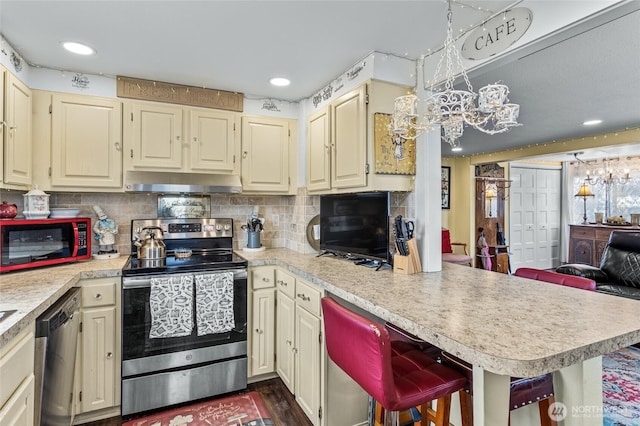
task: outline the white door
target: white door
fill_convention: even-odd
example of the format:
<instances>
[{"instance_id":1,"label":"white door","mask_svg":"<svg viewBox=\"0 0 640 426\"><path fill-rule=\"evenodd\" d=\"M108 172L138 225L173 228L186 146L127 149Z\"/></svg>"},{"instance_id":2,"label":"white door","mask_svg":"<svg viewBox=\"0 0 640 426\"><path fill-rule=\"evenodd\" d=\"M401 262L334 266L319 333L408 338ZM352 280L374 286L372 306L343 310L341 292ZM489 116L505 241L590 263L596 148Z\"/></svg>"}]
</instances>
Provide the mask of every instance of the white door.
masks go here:
<instances>
[{"instance_id":1,"label":"white door","mask_svg":"<svg viewBox=\"0 0 640 426\"><path fill-rule=\"evenodd\" d=\"M550 269L559 265L560 206L561 172L560 168L548 168L517 166L512 165L510 177L513 181L509 191L510 221L509 227L510 261L512 273L520 267L527 267L543 269Z\"/></svg>"}]
</instances>

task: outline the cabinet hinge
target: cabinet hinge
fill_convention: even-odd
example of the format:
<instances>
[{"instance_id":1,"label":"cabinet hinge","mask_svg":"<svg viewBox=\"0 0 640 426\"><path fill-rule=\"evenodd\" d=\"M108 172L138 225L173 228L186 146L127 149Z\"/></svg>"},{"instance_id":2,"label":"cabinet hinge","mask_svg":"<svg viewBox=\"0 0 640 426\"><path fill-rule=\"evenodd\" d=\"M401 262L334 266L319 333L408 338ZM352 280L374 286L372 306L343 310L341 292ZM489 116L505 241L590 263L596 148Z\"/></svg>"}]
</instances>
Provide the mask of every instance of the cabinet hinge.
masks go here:
<instances>
[{"instance_id":1,"label":"cabinet hinge","mask_svg":"<svg viewBox=\"0 0 640 426\"><path fill-rule=\"evenodd\" d=\"M49 108L49 114L52 114L52 106L50 103Z\"/></svg>"},{"instance_id":2,"label":"cabinet hinge","mask_svg":"<svg viewBox=\"0 0 640 426\"><path fill-rule=\"evenodd\" d=\"M289 128L288 130L288 136L290 137L291 136L291 132Z\"/></svg>"},{"instance_id":3,"label":"cabinet hinge","mask_svg":"<svg viewBox=\"0 0 640 426\"><path fill-rule=\"evenodd\" d=\"M321 419L322 419L322 406L320 406L318 410L318 418Z\"/></svg>"},{"instance_id":4,"label":"cabinet hinge","mask_svg":"<svg viewBox=\"0 0 640 426\"><path fill-rule=\"evenodd\" d=\"M368 163L365 166L365 174L369 174L370 166Z\"/></svg>"},{"instance_id":5,"label":"cabinet hinge","mask_svg":"<svg viewBox=\"0 0 640 426\"><path fill-rule=\"evenodd\" d=\"M237 163L236 162L236 157L237 156L233 155L233 164Z\"/></svg>"},{"instance_id":6,"label":"cabinet hinge","mask_svg":"<svg viewBox=\"0 0 640 426\"><path fill-rule=\"evenodd\" d=\"M288 180L288 184L290 187L291 183L291 179L289 175Z\"/></svg>"},{"instance_id":7,"label":"cabinet hinge","mask_svg":"<svg viewBox=\"0 0 640 426\"><path fill-rule=\"evenodd\" d=\"M233 124L233 129L234 133L236 129L236 125L234 122Z\"/></svg>"},{"instance_id":8,"label":"cabinet hinge","mask_svg":"<svg viewBox=\"0 0 640 426\"><path fill-rule=\"evenodd\" d=\"M80 322L79 325L79 332L82 332L83 330L83 322Z\"/></svg>"},{"instance_id":9,"label":"cabinet hinge","mask_svg":"<svg viewBox=\"0 0 640 426\"><path fill-rule=\"evenodd\" d=\"M133 122L134 120L134 116L133 112L131 112L130 117L130 121Z\"/></svg>"},{"instance_id":10,"label":"cabinet hinge","mask_svg":"<svg viewBox=\"0 0 640 426\"><path fill-rule=\"evenodd\" d=\"M365 93L365 104L368 105L369 103L369 94L367 93Z\"/></svg>"},{"instance_id":11,"label":"cabinet hinge","mask_svg":"<svg viewBox=\"0 0 640 426\"><path fill-rule=\"evenodd\" d=\"M80 391L79 394L79 401L82 402L82 391Z\"/></svg>"},{"instance_id":12,"label":"cabinet hinge","mask_svg":"<svg viewBox=\"0 0 640 426\"><path fill-rule=\"evenodd\" d=\"M319 332L319 344L322 344L322 332Z\"/></svg>"},{"instance_id":13,"label":"cabinet hinge","mask_svg":"<svg viewBox=\"0 0 640 426\"><path fill-rule=\"evenodd\" d=\"M133 149L131 149L130 152L130 158L134 159L132 158L134 158L133 153Z\"/></svg>"},{"instance_id":14,"label":"cabinet hinge","mask_svg":"<svg viewBox=\"0 0 640 426\"><path fill-rule=\"evenodd\" d=\"M52 169L50 166L48 169L48 176L51 177L52 175Z\"/></svg>"}]
</instances>

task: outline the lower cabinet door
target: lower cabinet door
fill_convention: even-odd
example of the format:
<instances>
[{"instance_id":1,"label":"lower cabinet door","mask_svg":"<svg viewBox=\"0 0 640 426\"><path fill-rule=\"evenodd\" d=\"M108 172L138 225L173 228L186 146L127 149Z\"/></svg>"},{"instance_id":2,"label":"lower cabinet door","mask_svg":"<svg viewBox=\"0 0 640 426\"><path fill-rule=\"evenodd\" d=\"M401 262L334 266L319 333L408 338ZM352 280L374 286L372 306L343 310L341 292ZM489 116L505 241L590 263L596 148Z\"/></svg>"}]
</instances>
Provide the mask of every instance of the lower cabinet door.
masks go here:
<instances>
[{"instance_id":1,"label":"lower cabinet door","mask_svg":"<svg viewBox=\"0 0 640 426\"><path fill-rule=\"evenodd\" d=\"M296 354L295 367L295 391L296 401L309 418L314 425L320 425L320 365L321 344L320 343L321 320L300 306L296 306L295 317Z\"/></svg>"},{"instance_id":2,"label":"lower cabinet door","mask_svg":"<svg viewBox=\"0 0 640 426\"><path fill-rule=\"evenodd\" d=\"M295 394L294 383L294 345L295 339L294 328L295 302L282 291L277 291L276 318L276 370L279 376L291 393Z\"/></svg>"},{"instance_id":3,"label":"lower cabinet door","mask_svg":"<svg viewBox=\"0 0 640 426\"><path fill-rule=\"evenodd\" d=\"M32 373L24 380L12 396L0 410L0 425L7 426L32 426L34 422L34 376Z\"/></svg>"},{"instance_id":4,"label":"lower cabinet door","mask_svg":"<svg viewBox=\"0 0 640 426\"><path fill-rule=\"evenodd\" d=\"M275 372L274 351L275 309L274 307L275 288L266 288L253 291L252 310L251 351L251 376L269 373Z\"/></svg>"},{"instance_id":5,"label":"lower cabinet door","mask_svg":"<svg viewBox=\"0 0 640 426\"><path fill-rule=\"evenodd\" d=\"M80 373L81 393L78 397L80 401L81 413L112 407L116 404L116 387L120 386L115 377L116 371L116 309L113 305L107 307L86 309L82 314L81 353L81 366Z\"/></svg>"}]
</instances>

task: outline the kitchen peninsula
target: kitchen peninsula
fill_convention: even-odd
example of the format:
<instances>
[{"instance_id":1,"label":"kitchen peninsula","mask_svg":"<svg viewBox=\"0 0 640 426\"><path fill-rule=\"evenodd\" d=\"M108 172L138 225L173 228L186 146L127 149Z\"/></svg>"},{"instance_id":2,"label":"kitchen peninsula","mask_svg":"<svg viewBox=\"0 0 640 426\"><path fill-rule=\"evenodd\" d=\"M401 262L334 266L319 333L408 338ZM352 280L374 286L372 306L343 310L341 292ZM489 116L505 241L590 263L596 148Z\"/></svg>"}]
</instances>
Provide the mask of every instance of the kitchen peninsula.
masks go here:
<instances>
[{"instance_id":1,"label":"kitchen peninsula","mask_svg":"<svg viewBox=\"0 0 640 426\"><path fill-rule=\"evenodd\" d=\"M442 271L410 275L396 274L387 269L377 271L336 257L305 255L284 249L270 249L260 253L243 253L251 266L276 265L304 278L331 293L386 321L393 323L413 334L473 364L474 384L474 424L478 426L508 425L509 376L532 377L554 371L556 400L568 407L563 425L602 425L602 418L597 414L602 408L602 376L601 356L640 341L640 317L636 314L640 305L637 301L540 282L459 265L443 264Z\"/></svg>"},{"instance_id":2,"label":"kitchen peninsula","mask_svg":"<svg viewBox=\"0 0 640 426\"><path fill-rule=\"evenodd\" d=\"M386 321L391 322L474 365L474 407L475 425L507 425L508 409L509 376L534 376L553 371L556 389L556 400L565 404L569 410L564 425L602 425L601 417L584 417L586 410L601 406L601 356L640 341L640 317L636 314L640 305L634 300L574 289L458 265L444 264L443 271L410 275L394 274L390 269L374 270L336 257L302 254L286 249L271 249L258 253L240 253L249 260L250 267L273 265L286 270ZM118 259L104 263L92 261L0 276L0 309L20 309L0 324L0 348L21 331L81 277L117 273L125 260ZM572 407L577 407L579 414L572 415Z\"/></svg>"}]
</instances>

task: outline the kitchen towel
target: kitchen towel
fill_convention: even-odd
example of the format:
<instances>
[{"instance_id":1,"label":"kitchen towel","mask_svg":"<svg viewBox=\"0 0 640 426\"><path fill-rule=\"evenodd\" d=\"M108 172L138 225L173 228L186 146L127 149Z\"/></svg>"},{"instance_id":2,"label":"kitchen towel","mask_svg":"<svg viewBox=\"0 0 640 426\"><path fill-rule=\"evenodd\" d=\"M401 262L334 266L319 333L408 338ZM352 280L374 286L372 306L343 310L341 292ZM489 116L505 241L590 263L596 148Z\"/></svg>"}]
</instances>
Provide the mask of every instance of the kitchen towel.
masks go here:
<instances>
[{"instance_id":1,"label":"kitchen towel","mask_svg":"<svg viewBox=\"0 0 640 426\"><path fill-rule=\"evenodd\" d=\"M151 279L150 298L151 326L149 334L149 338L163 338L187 336L191 334L193 329L193 275L180 275L160 276Z\"/></svg>"},{"instance_id":2,"label":"kitchen towel","mask_svg":"<svg viewBox=\"0 0 640 426\"><path fill-rule=\"evenodd\" d=\"M208 334L222 333L230 331L235 327L233 304L233 272L222 272L220 273L208 273L195 276L196 288L196 316L197 334L200 336Z\"/></svg>"}]
</instances>

